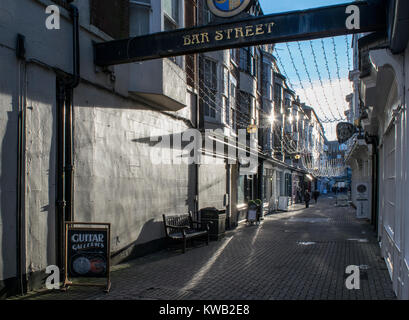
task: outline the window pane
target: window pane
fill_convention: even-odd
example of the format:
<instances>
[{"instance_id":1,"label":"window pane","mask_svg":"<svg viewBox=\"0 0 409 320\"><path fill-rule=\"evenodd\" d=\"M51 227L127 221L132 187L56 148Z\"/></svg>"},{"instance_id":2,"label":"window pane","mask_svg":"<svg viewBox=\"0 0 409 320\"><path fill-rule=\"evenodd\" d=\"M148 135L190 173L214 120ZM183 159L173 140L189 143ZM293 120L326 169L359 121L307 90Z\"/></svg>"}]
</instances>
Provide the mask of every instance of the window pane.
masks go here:
<instances>
[{"instance_id":1,"label":"window pane","mask_svg":"<svg viewBox=\"0 0 409 320\"><path fill-rule=\"evenodd\" d=\"M217 63L211 60L205 58L201 56L199 60L200 76L200 80L203 85L203 89L199 91L200 97L205 105L205 116L213 118L216 118L216 104L217 82ZM223 112L220 113L223 114Z\"/></svg>"},{"instance_id":2,"label":"window pane","mask_svg":"<svg viewBox=\"0 0 409 320\"><path fill-rule=\"evenodd\" d=\"M179 15L178 17L179 8L178 4L179 0L163 0L163 2L164 12L176 22L178 23L179 21Z\"/></svg>"},{"instance_id":3,"label":"window pane","mask_svg":"<svg viewBox=\"0 0 409 320\"><path fill-rule=\"evenodd\" d=\"M224 95L228 96L228 92L229 78L229 73L227 68L223 67L224 79L224 81L223 86L224 84L223 91Z\"/></svg>"},{"instance_id":4,"label":"window pane","mask_svg":"<svg viewBox=\"0 0 409 320\"><path fill-rule=\"evenodd\" d=\"M134 4L131 5L130 19L131 23L130 28L130 35L133 36L137 36L144 35L149 33L149 25L150 17L149 19L150 11L150 7L146 6L142 6Z\"/></svg>"},{"instance_id":5,"label":"window pane","mask_svg":"<svg viewBox=\"0 0 409 320\"><path fill-rule=\"evenodd\" d=\"M237 197L238 204L242 204L245 203L245 176L239 176L238 181L238 199Z\"/></svg>"},{"instance_id":6,"label":"window pane","mask_svg":"<svg viewBox=\"0 0 409 320\"><path fill-rule=\"evenodd\" d=\"M222 99L223 103L224 117L225 117L224 120L225 124L228 125L230 124L230 108L226 97L223 97Z\"/></svg>"}]
</instances>

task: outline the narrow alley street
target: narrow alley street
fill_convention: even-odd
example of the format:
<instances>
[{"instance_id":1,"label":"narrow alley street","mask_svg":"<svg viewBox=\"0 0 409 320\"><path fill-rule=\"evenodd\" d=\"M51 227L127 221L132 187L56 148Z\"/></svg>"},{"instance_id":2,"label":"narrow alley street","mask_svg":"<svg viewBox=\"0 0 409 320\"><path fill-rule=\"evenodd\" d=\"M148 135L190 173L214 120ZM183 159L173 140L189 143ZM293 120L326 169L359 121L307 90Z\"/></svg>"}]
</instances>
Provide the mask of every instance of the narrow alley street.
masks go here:
<instances>
[{"instance_id":1,"label":"narrow alley street","mask_svg":"<svg viewBox=\"0 0 409 320\"><path fill-rule=\"evenodd\" d=\"M72 287L66 292L35 292L28 295L23 299L95 299L190 300L316 300L341 299L354 300L395 299L387 268L380 256L380 249L369 223L356 219L354 210L349 207L336 207L334 197L320 198L318 204L312 204L308 210L301 205L293 206L289 212L274 214L266 217L260 226L249 226L242 224L235 231L229 231L221 241L211 242L209 246L198 245L189 248L184 256L180 251L167 250L135 260L129 263L115 266L112 272L112 288L109 294L102 293L101 289ZM361 266L361 290L348 290L345 285L346 269L350 265Z\"/></svg>"}]
</instances>

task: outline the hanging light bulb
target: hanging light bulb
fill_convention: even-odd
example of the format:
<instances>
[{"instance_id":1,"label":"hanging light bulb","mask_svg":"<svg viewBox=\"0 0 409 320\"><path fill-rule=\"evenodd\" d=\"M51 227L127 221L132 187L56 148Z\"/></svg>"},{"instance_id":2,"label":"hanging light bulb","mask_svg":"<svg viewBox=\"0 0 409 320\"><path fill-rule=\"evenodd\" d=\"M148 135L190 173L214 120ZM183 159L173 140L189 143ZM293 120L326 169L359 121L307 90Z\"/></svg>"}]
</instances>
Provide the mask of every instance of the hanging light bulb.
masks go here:
<instances>
[{"instance_id":1,"label":"hanging light bulb","mask_svg":"<svg viewBox=\"0 0 409 320\"><path fill-rule=\"evenodd\" d=\"M270 120L272 124L275 122L275 112L273 111L270 116Z\"/></svg>"},{"instance_id":2,"label":"hanging light bulb","mask_svg":"<svg viewBox=\"0 0 409 320\"><path fill-rule=\"evenodd\" d=\"M289 117L289 122L292 123L293 121L293 117L291 114Z\"/></svg>"}]
</instances>

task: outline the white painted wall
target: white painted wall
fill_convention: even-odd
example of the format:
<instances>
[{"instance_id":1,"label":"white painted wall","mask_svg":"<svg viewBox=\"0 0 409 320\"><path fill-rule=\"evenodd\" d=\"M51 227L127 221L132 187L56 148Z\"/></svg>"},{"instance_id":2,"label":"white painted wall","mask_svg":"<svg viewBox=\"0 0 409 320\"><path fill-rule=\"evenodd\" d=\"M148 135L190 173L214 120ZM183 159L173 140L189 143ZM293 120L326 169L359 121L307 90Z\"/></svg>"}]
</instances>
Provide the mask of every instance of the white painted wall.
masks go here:
<instances>
[{"instance_id":1,"label":"white painted wall","mask_svg":"<svg viewBox=\"0 0 409 320\"><path fill-rule=\"evenodd\" d=\"M179 120L140 105L129 99L129 66L124 65L112 67L116 77L115 81L110 80L109 76L93 65L92 41L105 41L111 38L89 24L89 1L74 1L80 9L81 76L84 80L75 91L74 125L75 203L75 221L112 222L112 251L120 250L130 244L145 243L163 236L161 214L184 213L193 208L195 178L193 166L165 164L156 165L151 162L150 153L156 149L149 142L149 137L184 132L193 118L190 106L173 113L186 121ZM0 280L16 277L16 213L17 115L18 61L15 56L15 43L18 32L26 36L27 64L27 119L26 178L27 186L25 212L25 240L26 268L27 273L44 270L47 265L55 263L55 253L56 113L56 74L48 67L55 67L68 73L72 72L72 24L67 11L62 9L61 30L48 31L45 27L45 6L53 3L49 0L1 0L0 8L0 172Z\"/></svg>"},{"instance_id":2,"label":"white painted wall","mask_svg":"<svg viewBox=\"0 0 409 320\"><path fill-rule=\"evenodd\" d=\"M409 231L408 192L408 162L407 157L409 129L407 123L407 109L408 104L407 95L408 88L407 67L409 63L408 51L406 51L405 56L393 55L387 50L374 51L373 60L378 69L376 90L382 90L387 84L383 82L386 72L393 72L394 78L391 88L387 94L384 104L379 106L379 126L378 133L381 138L381 146L379 151L380 163L379 227L382 254L387 264L393 283L394 290L399 299L407 299L409 295L409 270L407 260Z\"/></svg>"}]
</instances>

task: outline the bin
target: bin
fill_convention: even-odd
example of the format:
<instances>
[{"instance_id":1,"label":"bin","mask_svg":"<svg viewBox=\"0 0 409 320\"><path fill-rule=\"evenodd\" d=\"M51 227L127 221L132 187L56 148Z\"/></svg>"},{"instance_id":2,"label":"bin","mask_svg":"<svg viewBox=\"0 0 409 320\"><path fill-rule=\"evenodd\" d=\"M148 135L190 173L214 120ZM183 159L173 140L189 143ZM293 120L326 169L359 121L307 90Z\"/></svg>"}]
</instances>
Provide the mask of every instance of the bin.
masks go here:
<instances>
[{"instance_id":1,"label":"bin","mask_svg":"<svg viewBox=\"0 0 409 320\"><path fill-rule=\"evenodd\" d=\"M219 240L224 237L226 228L226 215L225 210L219 210L215 208L205 208L200 210L201 214L201 223L206 224L210 222L210 230L209 235L211 240Z\"/></svg>"}]
</instances>

